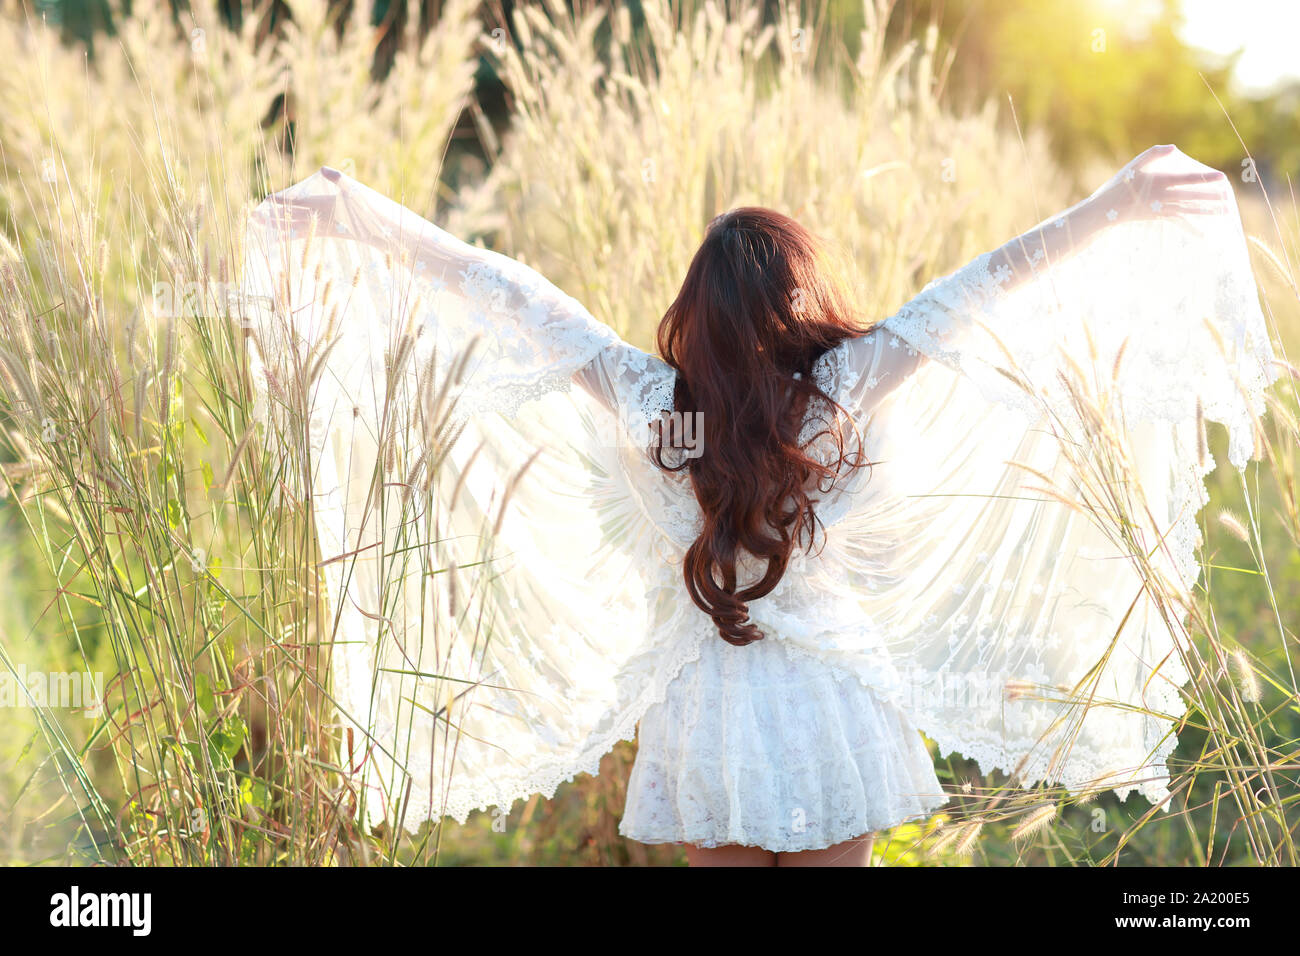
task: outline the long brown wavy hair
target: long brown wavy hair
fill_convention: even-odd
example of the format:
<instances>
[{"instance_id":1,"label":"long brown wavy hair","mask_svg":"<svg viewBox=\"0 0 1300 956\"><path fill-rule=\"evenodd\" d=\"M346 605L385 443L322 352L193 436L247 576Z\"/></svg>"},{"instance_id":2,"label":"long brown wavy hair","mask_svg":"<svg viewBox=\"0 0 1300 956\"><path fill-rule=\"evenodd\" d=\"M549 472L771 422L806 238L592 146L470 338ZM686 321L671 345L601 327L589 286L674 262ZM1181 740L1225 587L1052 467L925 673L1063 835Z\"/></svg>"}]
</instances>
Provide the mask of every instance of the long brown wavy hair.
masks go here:
<instances>
[{"instance_id":1,"label":"long brown wavy hair","mask_svg":"<svg viewBox=\"0 0 1300 956\"><path fill-rule=\"evenodd\" d=\"M857 450L845 452L847 413L812 380L813 363L842 340L869 331L857 321L820 241L790 217L767 208L742 206L713 220L691 263L679 293L660 323L656 340L662 357L678 373L673 408L699 422L700 455L666 462L663 450L670 445L662 430L653 454L659 466L671 470L686 468L703 516L703 530L685 554L685 584L695 604L713 618L723 639L739 647L764 637L749 619L747 603L770 593L783 576L795 547L812 549L817 526L815 492L827 492L842 473L868 464ZM813 441L800 444L799 437L809 405L816 397L826 404L814 440L830 439L836 454L818 461L808 453ZM767 565L759 581L737 588L737 559L743 551Z\"/></svg>"}]
</instances>

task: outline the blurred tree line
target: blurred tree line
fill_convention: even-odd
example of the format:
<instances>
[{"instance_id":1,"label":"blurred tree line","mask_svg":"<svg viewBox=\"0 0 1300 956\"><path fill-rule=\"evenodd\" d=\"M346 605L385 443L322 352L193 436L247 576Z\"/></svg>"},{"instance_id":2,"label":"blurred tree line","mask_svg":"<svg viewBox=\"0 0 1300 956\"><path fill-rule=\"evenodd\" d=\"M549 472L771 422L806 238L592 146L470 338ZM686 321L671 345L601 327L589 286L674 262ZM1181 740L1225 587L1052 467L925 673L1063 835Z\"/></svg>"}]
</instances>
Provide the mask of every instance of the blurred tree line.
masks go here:
<instances>
[{"instance_id":1,"label":"blurred tree line","mask_svg":"<svg viewBox=\"0 0 1300 956\"><path fill-rule=\"evenodd\" d=\"M17 0L20 6L58 26L66 42L84 42L93 53L97 38L113 35L115 18L131 15L132 0ZM395 40L412 12L418 16L421 36L437 22L440 0L416 0L411 4L398 0L372 0L369 20L373 26L399 29L385 29L375 52L373 71L378 79L392 64ZM291 18L290 5L283 0L219 0L218 6L227 22L234 27L241 26L247 16L262 16L261 33L265 38L274 35L280 23ZM338 13L341 26L354 12L357 0L328 0L329 7ZM188 7L188 0L170 0L173 17L179 28ZM513 0L504 0L507 9L513 6Z\"/></svg>"},{"instance_id":2,"label":"blurred tree line","mask_svg":"<svg viewBox=\"0 0 1300 956\"><path fill-rule=\"evenodd\" d=\"M1147 4L1104 2L1097 0L910 0L899 5L889 27L896 36L916 36L934 21L953 59L945 79L945 99L963 107L993 96L1012 101L1019 124L1045 126L1064 165L1076 170L1091 159L1120 163L1155 143L1174 143L1189 154L1228 173L1243 166L1245 144L1262 174L1272 180L1300 173L1300 81L1254 99L1230 93L1229 77L1237 55L1225 59L1186 45L1179 36L1183 21L1179 0L1151 0ZM831 0L846 33L856 33L862 20L859 0Z\"/></svg>"},{"instance_id":3,"label":"blurred tree line","mask_svg":"<svg viewBox=\"0 0 1300 956\"><path fill-rule=\"evenodd\" d=\"M1092 0L898 0L888 29L897 40L921 36L933 22L950 59L940 77L945 99L958 108L973 106L991 96L1010 101L1021 126L1045 126L1063 165L1077 171L1095 159L1113 165L1156 143L1172 142L1196 158L1229 172L1241 168L1248 149L1265 179L1276 182L1300 173L1300 81L1257 98L1232 94L1228 86L1234 58L1218 58L1184 44L1178 33L1182 21L1179 0L1151 0L1145 6ZM13 0L60 27L67 41L90 44L113 32L114 8L129 17L131 0ZM410 7L401 0L329 0L342 13L351 13L356 3L370 2L372 25L402 27L408 15L418 16L423 31L437 22L440 0L416 0ZM824 0L825 26L854 51L863 21L862 0ZM504 122L507 107L501 85L484 57L479 66L478 91L487 114ZM385 30L375 49L373 73L381 78L390 65L400 29ZM290 13L283 0L258 3L268 37ZM515 0L484 0L487 28L507 22ZM255 8L254 0L221 0L228 20L237 24ZM171 0L179 28L187 0ZM635 25L639 19L639 0L627 0ZM768 0L769 18L776 18L779 0Z\"/></svg>"}]
</instances>

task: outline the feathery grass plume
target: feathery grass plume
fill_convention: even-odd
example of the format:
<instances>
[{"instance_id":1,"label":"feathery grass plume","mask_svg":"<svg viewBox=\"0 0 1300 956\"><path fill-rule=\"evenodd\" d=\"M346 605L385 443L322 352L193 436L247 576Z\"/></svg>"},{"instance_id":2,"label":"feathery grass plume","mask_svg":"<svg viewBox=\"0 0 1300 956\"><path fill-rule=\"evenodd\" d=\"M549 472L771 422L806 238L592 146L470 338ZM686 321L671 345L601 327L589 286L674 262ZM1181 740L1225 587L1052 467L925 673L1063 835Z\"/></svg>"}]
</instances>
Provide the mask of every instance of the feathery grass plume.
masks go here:
<instances>
[{"instance_id":1,"label":"feathery grass plume","mask_svg":"<svg viewBox=\"0 0 1300 956\"><path fill-rule=\"evenodd\" d=\"M256 428L250 424L246 429L231 453L227 467L221 479L214 487L224 490L230 487L230 483L236 472L250 441L256 433Z\"/></svg>"},{"instance_id":2,"label":"feathery grass plume","mask_svg":"<svg viewBox=\"0 0 1300 956\"><path fill-rule=\"evenodd\" d=\"M458 473L447 502L447 509L453 512L458 503L460 493L474 463L484 446L484 442L480 441L473 449L463 465L458 469Z\"/></svg>"},{"instance_id":3,"label":"feathery grass plume","mask_svg":"<svg viewBox=\"0 0 1300 956\"><path fill-rule=\"evenodd\" d=\"M961 833L960 825L944 821L937 823L935 830L936 836L929 845L928 851L931 856L940 856L953 844Z\"/></svg>"},{"instance_id":4,"label":"feathery grass plume","mask_svg":"<svg viewBox=\"0 0 1300 956\"><path fill-rule=\"evenodd\" d=\"M1117 351L1112 364L1111 375L1112 384L1118 381L1119 373L1126 350L1131 336L1126 336L1121 343Z\"/></svg>"},{"instance_id":5,"label":"feathery grass plume","mask_svg":"<svg viewBox=\"0 0 1300 956\"><path fill-rule=\"evenodd\" d=\"M1233 536L1244 542L1250 542L1250 536L1245 526L1234 512L1227 508L1219 509L1217 516L1218 523Z\"/></svg>"},{"instance_id":6,"label":"feathery grass plume","mask_svg":"<svg viewBox=\"0 0 1300 956\"><path fill-rule=\"evenodd\" d=\"M15 411L26 410L28 415L36 415L41 404L38 388L30 373L32 360L25 362L16 355L0 347L0 368L10 383L9 396L18 398L20 404L13 407Z\"/></svg>"},{"instance_id":7,"label":"feathery grass plume","mask_svg":"<svg viewBox=\"0 0 1300 956\"><path fill-rule=\"evenodd\" d=\"M1275 428L1279 433L1300 436L1300 420L1294 412L1293 407L1277 395L1271 392L1264 395L1269 415L1275 424ZM1300 376L1296 376L1299 381Z\"/></svg>"},{"instance_id":8,"label":"feathery grass plume","mask_svg":"<svg viewBox=\"0 0 1300 956\"><path fill-rule=\"evenodd\" d=\"M397 470L400 441L396 431L396 422L388 429L381 444L380 459L383 463L383 472L385 476L394 474Z\"/></svg>"},{"instance_id":9,"label":"feathery grass plume","mask_svg":"<svg viewBox=\"0 0 1300 956\"><path fill-rule=\"evenodd\" d=\"M1258 676L1249 658L1241 648L1237 648L1232 651L1230 659L1235 680L1241 698L1248 703L1259 703L1261 699L1261 688Z\"/></svg>"},{"instance_id":10,"label":"feathery grass plume","mask_svg":"<svg viewBox=\"0 0 1300 956\"><path fill-rule=\"evenodd\" d=\"M309 389L316 383L325 372L329 360L335 349L343 341L343 336L326 334L313 348L315 354L309 357L309 362L304 386ZM331 327L337 315L337 310L331 313Z\"/></svg>"},{"instance_id":11,"label":"feathery grass plume","mask_svg":"<svg viewBox=\"0 0 1300 956\"><path fill-rule=\"evenodd\" d=\"M985 821L976 819L962 825L958 836L953 846L953 852L960 856L968 856L973 853L977 841L985 825Z\"/></svg>"},{"instance_id":12,"label":"feathery grass plume","mask_svg":"<svg viewBox=\"0 0 1300 956\"><path fill-rule=\"evenodd\" d=\"M306 272L310 261L311 254L314 250L314 245L319 225L319 215L313 211L309 216L306 236L302 242L299 261L299 267L302 272ZM317 266L317 276L321 267Z\"/></svg>"},{"instance_id":13,"label":"feathery grass plume","mask_svg":"<svg viewBox=\"0 0 1300 956\"><path fill-rule=\"evenodd\" d=\"M1300 381L1300 369L1291 363L1279 358L1275 358L1274 363L1288 373L1295 380Z\"/></svg>"},{"instance_id":14,"label":"feathery grass plume","mask_svg":"<svg viewBox=\"0 0 1300 956\"><path fill-rule=\"evenodd\" d=\"M1040 686L1030 681L1015 679L1008 679L1004 684L1004 696L1006 700L1018 700L1036 694Z\"/></svg>"},{"instance_id":15,"label":"feathery grass plume","mask_svg":"<svg viewBox=\"0 0 1300 956\"><path fill-rule=\"evenodd\" d=\"M498 506L498 512L492 528L492 535L495 536L499 534L507 512L508 506L526 473L542 452L543 448L537 448L524 462L508 480Z\"/></svg>"},{"instance_id":16,"label":"feathery grass plume","mask_svg":"<svg viewBox=\"0 0 1300 956\"><path fill-rule=\"evenodd\" d=\"M1074 802L1080 806L1085 806L1094 803L1097 799L1099 795L1106 792L1105 787L1088 787L1081 790L1074 795Z\"/></svg>"},{"instance_id":17,"label":"feathery grass plume","mask_svg":"<svg viewBox=\"0 0 1300 956\"><path fill-rule=\"evenodd\" d=\"M1197 451L1198 463L1203 470L1206 465L1206 458L1208 453L1206 429L1202 402L1198 393L1196 401L1195 418Z\"/></svg>"},{"instance_id":18,"label":"feathery grass plume","mask_svg":"<svg viewBox=\"0 0 1300 956\"><path fill-rule=\"evenodd\" d=\"M419 486L428 457L427 449L422 446L414 462L407 471L403 484L402 495L404 507L409 505L410 499L415 490Z\"/></svg>"},{"instance_id":19,"label":"feathery grass plume","mask_svg":"<svg viewBox=\"0 0 1300 956\"><path fill-rule=\"evenodd\" d=\"M1011 832L1010 836L1012 840L1020 840L1032 835L1045 827L1055 818L1058 806L1054 803L1048 803L1040 806L1027 813Z\"/></svg>"},{"instance_id":20,"label":"feathery grass plume","mask_svg":"<svg viewBox=\"0 0 1300 956\"><path fill-rule=\"evenodd\" d=\"M1278 277L1288 284L1291 292L1295 295L1300 296L1300 289L1296 286L1294 278L1275 251L1259 236L1248 234L1247 239L1250 245L1262 253L1264 259L1273 269Z\"/></svg>"}]
</instances>

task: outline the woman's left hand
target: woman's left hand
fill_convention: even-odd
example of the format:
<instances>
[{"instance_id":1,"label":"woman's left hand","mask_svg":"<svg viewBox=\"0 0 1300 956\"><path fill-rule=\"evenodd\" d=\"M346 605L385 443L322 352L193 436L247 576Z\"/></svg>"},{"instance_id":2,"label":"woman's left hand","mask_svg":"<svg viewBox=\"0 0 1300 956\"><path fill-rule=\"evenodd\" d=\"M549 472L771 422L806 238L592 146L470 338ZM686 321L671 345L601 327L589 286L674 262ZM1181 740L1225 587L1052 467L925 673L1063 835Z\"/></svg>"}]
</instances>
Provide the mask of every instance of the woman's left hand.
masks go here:
<instances>
[{"instance_id":1,"label":"woman's left hand","mask_svg":"<svg viewBox=\"0 0 1300 956\"><path fill-rule=\"evenodd\" d=\"M1103 190L1100 204L1108 221L1129 221L1160 218L1176 215L1222 213L1232 201L1232 191L1225 175L1190 158L1171 145L1156 145L1145 151L1124 167Z\"/></svg>"}]
</instances>

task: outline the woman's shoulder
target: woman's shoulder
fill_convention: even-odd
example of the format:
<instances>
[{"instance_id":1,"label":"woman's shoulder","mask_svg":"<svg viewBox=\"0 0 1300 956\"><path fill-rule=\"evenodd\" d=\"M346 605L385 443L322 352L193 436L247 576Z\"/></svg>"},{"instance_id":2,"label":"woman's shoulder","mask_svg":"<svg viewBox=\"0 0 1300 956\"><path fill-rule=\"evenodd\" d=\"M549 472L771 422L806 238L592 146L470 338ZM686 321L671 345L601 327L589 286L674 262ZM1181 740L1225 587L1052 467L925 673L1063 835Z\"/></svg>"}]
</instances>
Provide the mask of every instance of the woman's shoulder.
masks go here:
<instances>
[{"instance_id":1,"label":"woman's shoulder","mask_svg":"<svg viewBox=\"0 0 1300 956\"><path fill-rule=\"evenodd\" d=\"M832 399L855 384L864 366L864 358L877 350L879 337L891 335L880 323L876 323L860 334L847 337L821 355L814 363L812 371L814 381L821 390Z\"/></svg>"}]
</instances>

